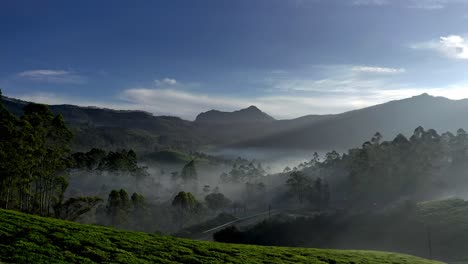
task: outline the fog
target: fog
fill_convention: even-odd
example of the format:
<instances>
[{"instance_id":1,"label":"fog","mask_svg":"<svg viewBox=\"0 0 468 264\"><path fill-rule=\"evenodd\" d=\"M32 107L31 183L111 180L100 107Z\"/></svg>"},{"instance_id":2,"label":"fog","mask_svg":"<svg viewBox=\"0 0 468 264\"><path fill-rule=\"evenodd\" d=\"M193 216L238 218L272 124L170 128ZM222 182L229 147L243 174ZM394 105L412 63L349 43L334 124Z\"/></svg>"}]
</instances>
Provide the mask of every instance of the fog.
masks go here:
<instances>
[{"instance_id":1,"label":"fog","mask_svg":"<svg viewBox=\"0 0 468 264\"><path fill-rule=\"evenodd\" d=\"M238 233L232 234L226 229L219 229L214 238L222 242L274 245L363 249L392 250L425 256L427 248L423 244L427 238L428 225L434 234L434 243L440 247L437 254L446 259L443 242L447 235L442 230L448 228L444 222L434 222L431 216L440 214L439 210L463 210L468 192L467 169L463 148L456 142L464 137L460 130L457 136L446 134L439 136L435 131L418 128L410 139L400 136L385 142L378 134L360 147L344 151L278 149L264 148L239 148L221 149L203 154L190 154L191 158L183 161L169 162L147 158L138 161L138 166L146 171L143 177L136 177L133 172L75 169L70 171L70 184L66 197L81 196L98 196L103 200L98 207L79 218L80 222L102 224L125 229L172 234L185 237L211 239L210 235L202 235L202 231L239 219L248 218L234 225ZM133 207L117 214L110 212L111 191L123 189L130 195L137 193L145 198L145 207ZM176 206L181 192L190 193L196 201L193 205ZM450 224L450 230L456 229L458 224ZM277 232L282 235L277 238L270 238ZM409 240L409 235L418 237Z\"/></svg>"},{"instance_id":2,"label":"fog","mask_svg":"<svg viewBox=\"0 0 468 264\"><path fill-rule=\"evenodd\" d=\"M285 167L294 167L301 163L310 161L314 153L317 153L322 159L329 150L311 149L312 150L296 149L288 149L266 148L228 148L226 149L221 149L209 152L210 154L224 157L230 159L235 159L240 157L261 162L265 165L269 173L279 173L283 171ZM343 150L338 152L344 152Z\"/></svg>"}]
</instances>

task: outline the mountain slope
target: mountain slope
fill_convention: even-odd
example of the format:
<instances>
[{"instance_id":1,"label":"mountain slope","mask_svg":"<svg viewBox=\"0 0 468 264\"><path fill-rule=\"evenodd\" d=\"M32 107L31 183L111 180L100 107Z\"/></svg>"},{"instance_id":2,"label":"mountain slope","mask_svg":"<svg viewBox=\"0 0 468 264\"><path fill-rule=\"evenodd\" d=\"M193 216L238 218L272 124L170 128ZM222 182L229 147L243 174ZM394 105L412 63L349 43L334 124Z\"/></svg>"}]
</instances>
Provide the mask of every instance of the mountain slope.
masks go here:
<instances>
[{"instance_id":1,"label":"mountain slope","mask_svg":"<svg viewBox=\"0 0 468 264\"><path fill-rule=\"evenodd\" d=\"M114 149L131 148L138 151L152 151L156 148L170 146L183 148L185 146L199 146L200 140L196 134L188 132L194 130L194 123L177 117L165 116L155 116L147 112L139 111L116 110L92 107L83 107L71 105L49 105L50 109L56 114L61 114L74 133L75 137L73 143L75 150L86 151L94 147L109 149ZM16 115L21 115L23 107L30 102L4 97L2 103L12 112Z\"/></svg>"},{"instance_id":2,"label":"mountain slope","mask_svg":"<svg viewBox=\"0 0 468 264\"><path fill-rule=\"evenodd\" d=\"M378 131L384 136L384 140L390 140L399 133L410 135L415 128L420 125L426 128L433 128L441 133L449 130L454 132L459 128L468 128L468 99L455 100L423 94L418 96L334 115L311 115L289 120L276 120L254 106L234 112L224 112L213 110L200 114L195 121L188 121L175 117L157 116L141 111L123 111L66 105L54 105L50 106L55 113L62 114L75 133L74 150L87 150L94 146L107 149L132 148L138 151L148 152L167 147L185 150L198 150L208 146L212 148L241 148L304 149L313 151L344 150L360 145ZM20 114L25 102L5 97L3 102L13 113Z\"/></svg>"},{"instance_id":3,"label":"mountain slope","mask_svg":"<svg viewBox=\"0 0 468 264\"><path fill-rule=\"evenodd\" d=\"M383 135L385 140L392 140L399 132L409 136L416 127L421 125L425 128L433 128L442 133L448 131L454 132L459 128L468 128L468 99L460 100L452 100L441 97L435 97L425 94L401 100L392 101L383 104L330 116L293 129L285 130L264 137L260 137L235 144L234 147L256 147L291 148L325 150L337 149L344 150L354 147L371 138L374 133L378 131Z\"/></svg>"},{"instance_id":4,"label":"mountain slope","mask_svg":"<svg viewBox=\"0 0 468 264\"><path fill-rule=\"evenodd\" d=\"M54 219L28 215L0 209L0 262L15 263L101 263L105 262L120 263L261 263L269 262L276 263L389 263L435 264L440 262L426 260L408 255L371 251L352 251L296 248L268 247L245 245L236 245L195 241L135 232L127 232L98 226L86 225Z\"/></svg>"}]
</instances>

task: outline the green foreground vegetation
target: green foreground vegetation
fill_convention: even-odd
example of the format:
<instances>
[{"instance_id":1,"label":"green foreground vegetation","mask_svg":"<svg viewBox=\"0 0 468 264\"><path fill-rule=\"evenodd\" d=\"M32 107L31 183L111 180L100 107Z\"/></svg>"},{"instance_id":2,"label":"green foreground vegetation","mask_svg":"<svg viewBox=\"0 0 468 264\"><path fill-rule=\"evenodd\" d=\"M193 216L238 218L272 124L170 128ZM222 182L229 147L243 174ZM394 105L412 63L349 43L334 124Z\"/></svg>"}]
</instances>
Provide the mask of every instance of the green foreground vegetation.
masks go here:
<instances>
[{"instance_id":1,"label":"green foreground vegetation","mask_svg":"<svg viewBox=\"0 0 468 264\"><path fill-rule=\"evenodd\" d=\"M402 254L368 251L352 251L275 247L270 247L246 245L236 245L197 241L136 232L119 231L115 229L81 224L55 219L29 215L17 212L0 209L0 261L10 263L143 263L214 263L218 262L227 263L409 263L413 264L424 263L440 263Z\"/></svg>"}]
</instances>

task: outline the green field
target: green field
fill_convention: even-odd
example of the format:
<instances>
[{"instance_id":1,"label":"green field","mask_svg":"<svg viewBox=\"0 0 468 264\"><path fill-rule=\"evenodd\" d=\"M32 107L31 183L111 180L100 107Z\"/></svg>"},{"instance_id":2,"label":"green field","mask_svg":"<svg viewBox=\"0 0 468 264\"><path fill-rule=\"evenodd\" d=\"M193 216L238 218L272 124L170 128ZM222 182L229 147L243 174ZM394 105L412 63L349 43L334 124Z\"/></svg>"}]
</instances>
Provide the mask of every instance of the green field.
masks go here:
<instances>
[{"instance_id":1,"label":"green field","mask_svg":"<svg viewBox=\"0 0 468 264\"><path fill-rule=\"evenodd\" d=\"M424 202L418 204L419 214L420 218L425 222L434 225L438 225L455 226L459 228L458 232L462 229L466 232L468 229L468 202L461 199L452 198L452 199L441 200L437 200Z\"/></svg>"},{"instance_id":2,"label":"green field","mask_svg":"<svg viewBox=\"0 0 468 264\"><path fill-rule=\"evenodd\" d=\"M439 263L407 255L372 251L350 251L257 246L247 245L236 245L198 241L134 232L127 232L114 229L34 216L7 210L0 210L0 262L11 263L174 263L348 263L409 263L413 264L424 263Z\"/></svg>"}]
</instances>

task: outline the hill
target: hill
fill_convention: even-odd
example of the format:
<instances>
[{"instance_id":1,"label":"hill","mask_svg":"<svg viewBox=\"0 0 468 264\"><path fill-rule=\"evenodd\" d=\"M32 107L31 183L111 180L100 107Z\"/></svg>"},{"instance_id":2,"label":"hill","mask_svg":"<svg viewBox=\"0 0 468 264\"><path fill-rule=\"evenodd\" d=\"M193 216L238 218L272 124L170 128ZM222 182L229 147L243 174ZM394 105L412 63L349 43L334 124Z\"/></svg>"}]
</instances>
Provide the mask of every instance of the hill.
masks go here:
<instances>
[{"instance_id":1,"label":"hill","mask_svg":"<svg viewBox=\"0 0 468 264\"><path fill-rule=\"evenodd\" d=\"M244 123L267 122L271 122L276 120L267 114L263 112L255 106L250 106L250 107L236 111L232 112L224 112L216 110L211 110L200 114L196 117L195 122L200 123L214 123L223 124Z\"/></svg>"},{"instance_id":2,"label":"hill","mask_svg":"<svg viewBox=\"0 0 468 264\"><path fill-rule=\"evenodd\" d=\"M44 218L6 210L0 210L0 262L15 263L102 263L106 262L119 263L261 263L269 262L278 263L402 263L422 264L440 263L402 254L368 251L323 250L315 249L270 247L203 242L135 232L127 232L98 226L86 225L54 219Z\"/></svg>"},{"instance_id":3,"label":"hill","mask_svg":"<svg viewBox=\"0 0 468 264\"><path fill-rule=\"evenodd\" d=\"M137 151L153 151L156 149L168 146L176 147L182 149L188 146L195 147L200 145L200 141L196 134L188 132L194 130L194 123L177 117L163 116L155 116L149 113L142 111L119 110L91 107L84 107L72 105L49 105L50 109L56 114L61 114L74 133L73 149L77 151L87 151L94 147L113 150L122 148L133 149ZM2 103L13 113L18 116L22 114L22 109L28 102L7 97L3 97Z\"/></svg>"},{"instance_id":4,"label":"hill","mask_svg":"<svg viewBox=\"0 0 468 264\"><path fill-rule=\"evenodd\" d=\"M406 135L411 135L414 129L418 126L435 129L441 133L448 131L454 132L459 128L468 129L468 99L458 100L452 100L442 97L434 97L427 94L400 100L392 101L386 103L344 113L316 118L290 129L284 129L264 137L260 137L235 144L231 147L283 148L300 149L329 150L334 149L343 150L355 147L368 140L378 131L383 135L385 140L391 140L399 133ZM293 127L289 123L288 127Z\"/></svg>"},{"instance_id":5,"label":"hill","mask_svg":"<svg viewBox=\"0 0 468 264\"><path fill-rule=\"evenodd\" d=\"M415 128L420 125L426 128L433 128L440 132L450 131L455 132L459 127L468 130L468 99L454 100L422 94L422 95L334 115L310 115L288 120L277 120L253 106L235 112L225 112L214 110L199 114L195 121L187 121L177 117L157 116L141 111L125 111L68 105L52 105L50 109L57 114L62 114L75 133L74 150L89 150L92 146L106 149L131 148L141 152L151 152L169 147L184 150L198 150L208 148L260 148L283 149L301 149L318 151L343 150L355 147L368 140L378 131L384 136L384 140L392 140L399 132L409 136ZM20 115L22 108L27 102L5 97L2 102L13 112Z\"/></svg>"}]
</instances>

